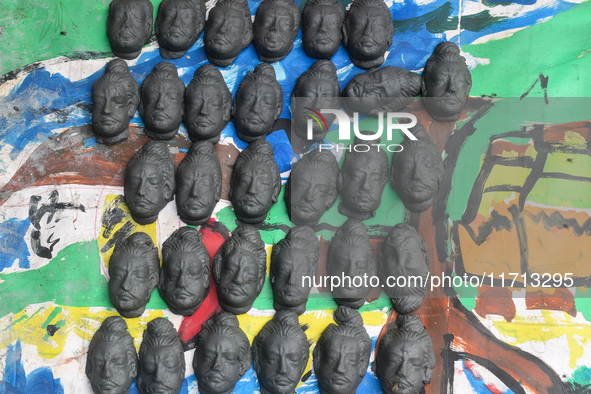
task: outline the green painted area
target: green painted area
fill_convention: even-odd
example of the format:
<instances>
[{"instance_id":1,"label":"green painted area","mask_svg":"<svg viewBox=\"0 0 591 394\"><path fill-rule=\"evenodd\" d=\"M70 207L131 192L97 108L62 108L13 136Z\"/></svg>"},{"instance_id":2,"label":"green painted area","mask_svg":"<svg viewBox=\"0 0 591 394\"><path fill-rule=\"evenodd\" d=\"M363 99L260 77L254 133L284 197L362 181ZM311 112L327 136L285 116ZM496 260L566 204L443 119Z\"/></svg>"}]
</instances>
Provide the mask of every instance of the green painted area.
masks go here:
<instances>
[{"instance_id":1,"label":"green painted area","mask_svg":"<svg viewBox=\"0 0 591 394\"><path fill-rule=\"evenodd\" d=\"M543 179L539 178L534 187L528 196L528 200L541 204L559 207L569 207L587 209L591 207L591 202L589 198L591 195L591 183L589 182L570 180L547 178ZM560 193L554 193L555 190L560 190Z\"/></svg>"},{"instance_id":2,"label":"green painted area","mask_svg":"<svg viewBox=\"0 0 591 394\"><path fill-rule=\"evenodd\" d=\"M569 380L569 382L576 383L582 386L586 386L591 384L591 367L587 366L580 366L574 371Z\"/></svg>"},{"instance_id":3,"label":"green painted area","mask_svg":"<svg viewBox=\"0 0 591 394\"><path fill-rule=\"evenodd\" d=\"M468 283L464 285L459 286L455 286L453 280L457 275L453 274L452 284L459 299L462 304L467 310L472 311L476 306L476 300L478 293L478 286L472 286Z\"/></svg>"},{"instance_id":4,"label":"green painted area","mask_svg":"<svg viewBox=\"0 0 591 394\"><path fill-rule=\"evenodd\" d=\"M72 244L62 250L46 265L41 268L5 274L0 274L0 294L2 294L2 301L0 305L0 317L21 311L28 305L45 302L53 302L59 305L78 307L107 307L114 308L110 302L108 292L108 283L106 279L100 272L100 260L97 240ZM166 309L166 305L155 288L152 294L151 301L147 304L147 309ZM52 320L48 319L47 324Z\"/></svg>"},{"instance_id":5,"label":"green painted area","mask_svg":"<svg viewBox=\"0 0 591 394\"><path fill-rule=\"evenodd\" d=\"M46 329L47 327L51 322L58 314L62 312L62 308L60 307L56 307L50 314L42 326L43 329Z\"/></svg>"},{"instance_id":6,"label":"green painted area","mask_svg":"<svg viewBox=\"0 0 591 394\"><path fill-rule=\"evenodd\" d=\"M503 98L495 101L492 109L483 117L474 123L476 130L473 135L466 139L460 152L454 172L447 211L452 221L459 220L464 212L467 204L469 195L480 170L480 166L475 166L474 163L480 163L489 146L489 141L492 136L514 131L519 131L522 126L529 126L533 123L560 124L588 120L590 115L591 99L587 98L563 98L549 99L549 104L545 104L544 98L527 98L523 100L516 98ZM575 195L571 195L561 189L561 194L544 192L539 189L532 191L531 199L546 205L551 205L557 201L549 200L559 198L572 201L573 206L582 206L590 194L588 183L578 182L573 182L573 185L567 185ZM581 196L578 202L573 200L576 196ZM468 115L471 119L476 113L472 113ZM560 206L572 206L561 204ZM538 183L544 180L539 179Z\"/></svg>"},{"instance_id":7,"label":"green painted area","mask_svg":"<svg viewBox=\"0 0 591 394\"><path fill-rule=\"evenodd\" d=\"M583 154L578 154L557 152L549 154L545 163L544 172L551 172L562 173L576 176L587 177L591 177L591 156Z\"/></svg>"},{"instance_id":8,"label":"green painted area","mask_svg":"<svg viewBox=\"0 0 591 394\"><path fill-rule=\"evenodd\" d=\"M22 0L5 0L0 3L0 52L3 56L0 65L0 75L34 62L50 59L59 56L65 56L82 59L100 56L108 56L112 55L106 32L106 26L109 0L50 0L44 1ZM154 5L154 14L161 0L150 0Z\"/></svg>"},{"instance_id":9,"label":"green painted area","mask_svg":"<svg viewBox=\"0 0 591 394\"><path fill-rule=\"evenodd\" d=\"M501 185L507 185L522 186L527 178L531 172L531 169L527 168L519 167L512 167L497 165L493 167L493 168L485 184L485 189L492 186Z\"/></svg>"},{"instance_id":10,"label":"green painted area","mask_svg":"<svg viewBox=\"0 0 591 394\"><path fill-rule=\"evenodd\" d=\"M495 94L501 97L521 97L539 77L540 73L548 77L548 97L588 97L591 90L591 81L588 77L588 73L591 68L591 36L589 32L589 21L591 17L591 2L585 2L559 14L544 23L537 24L515 33L509 37L479 44L463 45L462 50L477 58L490 59L490 64L477 66L472 72L473 86L470 94L474 96ZM539 80L529 96L544 96Z\"/></svg>"},{"instance_id":11,"label":"green painted area","mask_svg":"<svg viewBox=\"0 0 591 394\"><path fill-rule=\"evenodd\" d=\"M591 291L586 291L585 293L581 292L580 288L577 288L575 295L575 306L578 312L582 314L587 321L591 322ZM588 290L590 289L585 289Z\"/></svg>"}]
</instances>

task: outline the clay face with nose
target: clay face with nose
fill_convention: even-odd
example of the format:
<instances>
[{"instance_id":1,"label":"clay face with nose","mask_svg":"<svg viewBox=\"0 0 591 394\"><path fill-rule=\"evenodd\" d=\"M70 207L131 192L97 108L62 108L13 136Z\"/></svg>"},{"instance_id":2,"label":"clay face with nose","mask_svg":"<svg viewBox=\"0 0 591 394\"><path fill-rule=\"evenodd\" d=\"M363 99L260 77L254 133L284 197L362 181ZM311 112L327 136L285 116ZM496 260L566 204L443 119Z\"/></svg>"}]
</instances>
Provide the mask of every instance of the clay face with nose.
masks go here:
<instances>
[{"instance_id":1,"label":"clay face with nose","mask_svg":"<svg viewBox=\"0 0 591 394\"><path fill-rule=\"evenodd\" d=\"M277 200L281 185L279 170L273 156L273 150L270 144L262 139L250 144L239 156L235 163L231 178L231 184L230 199L236 215L239 220L246 223L257 223L263 221L271 207Z\"/></svg>"},{"instance_id":2,"label":"clay face with nose","mask_svg":"<svg viewBox=\"0 0 591 394\"><path fill-rule=\"evenodd\" d=\"M217 2L215 7L210 11L204 35L204 43L207 56L211 63L219 67L226 67L233 63L236 58L243 49L249 46L253 38L253 31L250 10L246 0L225 0Z\"/></svg>"},{"instance_id":3,"label":"clay face with nose","mask_svg":"<svg viewBox=\"0 0 591 394\"><path fill-rule=\"evenodd\" d=\"M159 7L156 22L156 34L160 48L160 54L165 59L174 59L179 58L185 54L197 40L205 25L205 6L203 0L164 0Z\"/></svg>"},{"instance_id":4,"label":"clay face with nose","mask_svg":"<svg viewBox=\"0 0 591 394\"><path fill-rule=\"evenodd\" d=\"M126 394L138 373L138 361L133 339L127 330L127 325L121 316L111 316L104 320L99 329L94 335L89 345L85 371L92 387L93 392L97 394Z\"/></svg>"},{"instance_id":5,"label":"clay face with nose","mask_svg":"<svg viewBox=\"0 0 591 394\"><path fill-rule=\"evenodd\" d=\"M180 391L184 378L185 372L185 361L182 343L179 338L176 330L171 322L165 318L159 317L149 322L147 328L144 332L143 339L139 353L139 367L137 385L140 393L158 394L177 393Z\"/></svg>"},{"instance_id":6,"label":"clay face with nose","mask_svg":"<svg viewBox=\"0 0 591 394\"><path fill-rule=\"evenodd\" d=\"M108 63L104 74L93 84L92 89L93 110L92 113L92 128L96 135L97 142L109 145L125 140L129 134L129 122L134 115L140 100L140 91L139 86L132 76L126 63L120 59L115 59Z\"/></svg>"},{"instance_id":7,"label":"clay face with nose","mask_svg":"<svg viewBox=\"0 0 591 394\"><path fill-rule=\"evenodd\" d=\"M189 136L192 141L207 140L215 144L219 141L220 134L227 124L230 119L232 103L232 96L224 80L222 73L214 66L207 64L197 69L192 80L187 87L185 95L185 110L184 123L187 129Z\"/></svg>"},{"instance_id":8,"label":"clay face with nose","mask_svg":"<svg viewBox=\"0 0 591 394\"><path fill-rule=\"evenodd\" d=\"M394 327L387 331L380 341L377 351L376 361L377 365L376 372L385 394L418 394L425 385L431 382L435 363L435 356L431 339L418 316L401 314L397 317Z\"/></svg>"},{"instance_id":9,"label":"clay face with nose","mask_svg":"<svg viewBox=\"0 0 591 394\"><path fill-rule=\"evenodd\" d=\"M381 199L384 187L388 179L388 164L387 155L384 150L378 151L374 148L367 152L346 152L344 162L339 177L339 189L343 200L339 206L339 212L351 218L355 218L361 220L365 220L376 215L376 211L381 203ZM361 142L356 138L354 144L357 145Z\"/></svg>"},{"instance_id":10,"label":"clay face with nose","mask_svg":"<svg viewBox=\"0 0 591 394\"><path fill-rule=\"evenodd\" d=\"M201 240L201 234L194 228L186 226L175 231L164 243L162 249L162 266L160 272L159 290L162 297L172 312L176 314L189 315L193 314L203 301L208 293L210 278L209 255Z\"/></svg>"},{"instance_id":11,"label":"clay face with nose","mask_svg":"<svg viewBox=\"0 0 591 394\"><path fill-rule=\"evenodd\" d=\"M304 50L309 57L318 58L330 59L336 52L339 48L342 38L341 27L345 17L345 11L341 4L333 0L312 0L307 2L303 12L302 23L302 39Z\"/></svg>"},{"instance_id":12,"label":"clay face with nose","mask_svg":"<svg viewBox=\"0 0 591 394\"><path fill-rule=\"evenodd\" d=\"M158 252L149 236L144 233L135 233L116 246L109 262L109 298L119 313L128 318L140 316L144 311L146 305L150 299L151 293L157 284L159 276L158 271L159 263Z\"/></svg>"},{"instance_id":13,"label":"clay face with nose","mask_svg":"<svg viewBox=\"0 0 591 394\"><path fill-rule=\"evenodd\" d=\"M424 104L428 112L435 120L442 121L454 121L458 119L461 112L466 103L471 87L472 82L470 73L464 58L460 54L459 48L453 42L442 42L437 45L427 62L422 77L422 89L424 98Z\"/></svg>"},{"instance_id":14,"label":"clay face with nose","mask_svg":"<svg viewBox=\"0 0 591 394\"><path fill-rule=\"evenodd\" d=\"M142 48L149 40L152 33L153 17L153 6L151 2L147 0L113 0L109 7L109 13L107 23L107 33L113 53L117 56L127 60L131 60L139 56Z\"/></svg>"},{"instance_id":15,"label":"clay face with nose","mask_svg":"<svg viewBox=\"0 0 591 394\"><path fill-rule=\"evenodd\" d=\"M242 224L232 233L232 237L224 242L214 259L213 272L220 304L224 310L237 314L245 313L250 309L256 298L261 292L265 277L266 253L264 244L257 229L250 225Z\"/></svg>"},{"instance_id":16,"label":"clay face with nose","mask_svg":"<svg viewBox=\"0 0 591 394\"><path fill-rule=\"evenodd\" d=\"M305 282L304 278L315 276L318 263L320 244L313 230L308 226L296 226L291 229L285 238L273 246L271 257L270 277L274 300L274 306L275 310L286 309L292 310L299 314L305 311L308 298L311 289L311 285Z\"/></svg>"},{"instance_id":17,"label":"clay face with nose","mask_svg":"<svg viewBox=\"0 0 591 394\"><path fill-rule=\"evenodd\" d=\"M149 141L133 156L126 168L124 184L124 195L126 204L130 211L134 221L142 225L150 224L156 221L159 213L173 197L175 185L174 176L174 161L166 145L158 141Z\"/></svg>"},{"instance_id":18,"label":"clay face with nose","mask_svg":"<svg viewBox=\"0 0 591 394\"><path fill-rule=\"evenodd\" d=\"M236 316L230 313L222 311L209 319L204 325L198 336L196 349L193 361L193 365L200 394L228 394L233 392L235 385L251 366L251 359L250 344L248 338L240 328Z\"/></svg>"},{"instance_id":19,"label":"clay face with nose","mask_svg":"<svg viewBox=\"0 0 591 394\"><path fill-rule=\"evenodd\" d=\"M302 328L299 324L298 317L294 311L282 310L277 312L274 316L261 330L254 339L252 348L254 367L260 386L261 394L293 394L297 385L300 381L306 367L309 356L309 344L306 336Z\"/></svg>"},{"instance_id":20,"label":"clay face with nose","mask_svg":"<svg viewBox=\"0 0 591 394\"><path fill-rule=\"evenodd\" d=\"M240 84L234 98L234 106L232 110L232 115L238 136L244 141L249 142L264 138L271 130L275 122L279 117L283 108L283 95L281 87L276 80L276 76L273 67L265 63L261 63L255 68L253 72L249 72Z\"/></svg>"},{"instance_id":21,"label":"clay face with nose","mask_svg":"<svg viewBox=\"0 0 591 394\"><path fill-rule=\"evenodd\" d=\"M184 84L177 73L176 67L171 63L165 62L160 62L146 78L142 85L139 113L145 125L145 132L151 139L164 140L170 139L176 135L184 114L184 100L185 88Z\"/></svg>"},{"instance_id":22,"label":"clay face with nose","mask_svg":"<svg viewBox=\"0 0 591 394\"><path fill-rule=\"evenodd\" d=\"M355 0L351 5L342 28L343 36L343 41L348 50L350 58L354 65L364 69L368 69L379 66L383 64L385 51L392 45L393 27L391 12L382 0Z\"/></svg>"},{"instance_id":23,"label":"clay face with nose","mask_svg":"<svg viewBox=\"0 0 591 394\"><path fill-rule=\"evenodd\" d=\"M254 29L254 46L260 60L269 63L278 61L284 58L291 50L299 29L300 23L300 14L297 6L293 0L264 0L257 10L253 27Z\"/></svg>"}]
</instances>

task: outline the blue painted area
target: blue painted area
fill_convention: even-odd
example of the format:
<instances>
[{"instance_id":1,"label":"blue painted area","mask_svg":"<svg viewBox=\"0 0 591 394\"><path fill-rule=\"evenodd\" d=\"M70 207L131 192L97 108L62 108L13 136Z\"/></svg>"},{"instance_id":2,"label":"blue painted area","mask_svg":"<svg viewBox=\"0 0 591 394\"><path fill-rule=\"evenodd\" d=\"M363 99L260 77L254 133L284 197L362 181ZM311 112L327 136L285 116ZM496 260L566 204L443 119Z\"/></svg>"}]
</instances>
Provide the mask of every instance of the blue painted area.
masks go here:
<instances>
[{"instance_id":1,"label":"blue painted area","mask_svg":"<svg viewBox=\"0 0 591 394\"><path fill-rule=\"evenodd\" d=\"M17 340L15 344L8 346L5 362L5 367L2 381L0 381L0 392L10 394L37 394L41 393L46 394L64 394L64 390L59 379L54 379L53 374L50 368L46 367L37 368L27 376L21 360L22 356L21 342Z\"/></svg>"},{"instance_id":2,"label":"blue painted area","mask_svg":"<svg viewBox=\"0 0 591 394\"><path fill-rule=\"evenodd\" d=\"M492 394L492 392L486 385L481 378L474 376L470 370L466 366L464 361L462 361L462 365L464 373L468 381L473 389L473 392L481 394ZM508 389L502 393L506 394L514 394L513 390Z\"/></svg>"},{"instance_id":3,"label":"blue painted area","mask_svg":"<svg viewBox=\"0 0 591 394\"><path fill-rule=\"evenodd\" d=\"M93 148L98 145L96 138L92 137L94 138L89 138L83 141L83 147L86 149Z\"/></svg>"},{"instance_id":4,"label":"blue painted area","mask_svg":"<svg viewBox=\"0 0 591 394\"><path fill-rule=\"evenodd\" d=\"M22 221L14 218L11 218L3 222L0 222L0 272L7 268L12 266L14 262L18 259L20 268L29 268L30 264L29 260L30 254L25 239L26 233L31 224L30 220L28 218Z\"/></svg>"}]
</instances>

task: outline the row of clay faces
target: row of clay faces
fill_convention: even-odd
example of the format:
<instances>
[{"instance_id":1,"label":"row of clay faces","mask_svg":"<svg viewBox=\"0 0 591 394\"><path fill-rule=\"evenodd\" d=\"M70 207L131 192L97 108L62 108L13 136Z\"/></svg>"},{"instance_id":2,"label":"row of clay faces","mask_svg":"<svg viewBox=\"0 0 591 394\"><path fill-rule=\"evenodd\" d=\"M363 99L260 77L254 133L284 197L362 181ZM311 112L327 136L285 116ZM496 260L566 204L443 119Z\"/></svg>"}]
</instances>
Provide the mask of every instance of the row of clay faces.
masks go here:
<instances>
[{"instance_id":1,"label":"row of clay faces","mask_svg":"<svg viewBox=\"0 0 591 394\"><path fill-rule=\"evenodd\" d=\"M200 394L229 394L253 363L262 394L293 394L306 368L310 354L310 342L305 333L306 327L300 325L296 314L290 311L279 311L264 326L254 339L251 347L247 336L240 328L236 315L224 312L214 315L204 324L197 338L193 366ZM148 323L138 355L124 320L116 315L106 319L91 340L87 354L86 373L95 394L127 393L136 376L138 391L143 394L158 393L178 394L185 375L185 362L183 346L172 323L164 318L156 318ZM364 328L361 316L356 310L341 306L334 313L335 324L329 324L318 340L313 350L313 367L321 394L354 394L366 374L370 360L371 340ZM435 358L431 339L418 316L400 315L379 342L375 362L375 369L385 394L416 394L431 381Z\"/></svg>"},{"instance_id":2,"label":"row of clay faces","mask_svg":"<svg viewBox=\"0 0 591 394\"><path fill-rule=\"evenodd\" d=\"M183 121L191 141L208 140L216 144L222 131L232 117L238 137L248 142L264 138L270 131L283 110L283 92L272 67L261 63L241 81L232 104L232 96L220 71L210 64L198 68L186 89L173 63L160 62L145 79L140 89L124 61L116 59L107 64L104 74L92 86L93 109L92 124L98 142L110 145L125 140L129 133L129 123L139 105L139 113L144 122L146 134L152 139L167 140L173 138ZM422 76L394 66L373 69L355 76L343 90L344 106L347 111L369 116L402 110L421 92L426 98L424 102L426 108L435 119L442 121L456 120L465 104L471 87L471 76L457 46L449 41L438 45L427 62ZM296 80L291 96L296 99L292 112L294 121L293 134L302 140L308 140L306 108L325 109L341 109L341 93L335 65L326 59L316 62ZM323 140L328 130L317 124L313 124L312 143ZM327 123L334 121L334 115L326 114ZM292 138L294 149L297 145Z\"/></svg>"},{"instance_id":3,"label":"row of clay faces","mask_svg":"<svg viewBox=\"0 0 591 394\"><path fill-rule=\"evenodd\" d=\"M192 227L180 227L162 245L162 266L155 246L147 234L140 232L133 234L117 245L109 262L109 295L112 303L123 316L129 318L141 316L155 286L173 314L192 315L207 296L210 286L209 254L202 242L200 233ZM405 224L394 226L385 239L376 262L366 226L358 219L350 219L336 231L327 252L326 271L329 276L361 277L379 275L396 311L400 313L410 313L420 306L427 290L423 286L392 287L386 286L386 277L409 276L427 278L428 265L424 241L413 228ZM241 224L223 244L214 258L212 272L220 304L225 310L237 314L247 313L260 293L265 282L267 254L264 244L257 229L251 225ZM315 233L310 226L296 226L290 230L286 237L272 247L270 274L275 310L288 309L301 314L306 310L306 303L317 273L320 245ZM332 294L338 304L357 309L362 306L371 291L371 287L344 285L333 290Z\"/></svg>"},{"instance_id":4,"label":"row of clay faces","mask_svg":"<svg viewBox=\"0 0 591 394\"><path fill-rule=\"evenodd\" d=\"M394 32L392 17L389 9L382 0L355 0L346 13L341 3L334 0L311 0L307 2L301 17L298 7L293 0L263 0L259 6L253 23L247 0L219 0L209 14L209 20L205 21L205 5L203 0L163 0L159 7L155 25L155 31L162 58L175 59L184 55L195 43L203 30L205 51L210 62L220 67L226 67L233 63L239 53L253 42L260 60L266 62L276 62L287 56L292 49L302 21L303 47L308 56L321 59L329 59L336 53L342 41L348 49L351 60L356 66L366 69L379 66L384 62L385 51L391 46ZM106 31L114 54L125 59L133 59L139 55L143 46L148 42L152 34L153 7L149 0L113 0L110 5Z\"/></svg>"},{"instance_id":5,"label":"row of clay faces","mask_svg":"<svg viewBox=\"0 0 591 394\"><path fill-rule=\"evenodd\" d=\"M386 152L378 146L373 146L367 151L352 150L345 153L342 168L340 172L334 155L328 151L315 150L305 155L293 166L286 185L285 201L290 219L296 225L316 225L322 216L336 201L339 191L342 198L338 211L350 218L365 220L375 216L381 202L382 194L388 179L409 211L422 212L431 206L443 175L443 162L439 150L430 140L421 125L412 129L417 141L407 140L402 143L403 151L393 155L390 171ZM184 222L193 225L203 225L210 217L221 195L222 181L222 172L219 160L212 143L207 141L194 142L175 172L174 161L165 143L152 140L145 144L132 158L127 165L124 183L124 197L133 219L139 224L146 225L156 221L159 213L173 198L176 192L177 211ZM237 218L244 223L258 223L265 220L270 209L277 202L281 187L281 181L279 169L274 158L272 145L263 140L256 140L241 152L235 162L230 180L230 200ZM354 147L361 142L357 138Z\"/></svg>"}]
</instances>

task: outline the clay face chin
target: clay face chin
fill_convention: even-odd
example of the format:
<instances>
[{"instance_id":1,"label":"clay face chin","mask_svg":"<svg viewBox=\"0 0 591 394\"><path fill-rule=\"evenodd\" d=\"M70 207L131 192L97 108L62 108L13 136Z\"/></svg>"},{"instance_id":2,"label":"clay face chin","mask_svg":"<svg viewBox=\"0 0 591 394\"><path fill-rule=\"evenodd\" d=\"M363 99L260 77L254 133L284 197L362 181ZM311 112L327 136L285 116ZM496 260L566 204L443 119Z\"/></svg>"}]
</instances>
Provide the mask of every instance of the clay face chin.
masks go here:
<instances>
[{"instance_id":1,"label":"clay face chin","mask_svg":"<svg viewBox=\"0 0 591 394\"><path fill-rule=\"evenodd\" d=\"M204 5L202 0L164 0L159 7L156 23L156 33L160 47L160 52L163 58L168 59L175 59L184 55L189 48L194 44L201 33L205 24L205 20Z\"/></svg>"},{"instance_id":2,"label":"clay face chin","mask_svg":"<svg viewBox=\"0 0 591 394\"><path fill-rule=\"evenodd\" d=\"M291 50L298 31L300 22L299 11L294 2L290 0L272 1L266 0L262 2L257 11L254 26L254 43L256 51L261 61L268 62L274 62L283 59Z\"/></svg>"},{"instance_id":3,"label":"clay face chin","mask_svg":"<svg viewBox=\"0 0 591 394\"><path fill-rule=\"evenodd\" d=\"M334 2L333 5L320 4L311 6L304 10L302 22L302 38L304 50L308 56L315 58L321 58L330 59L336 52L339 48L342 39L341 28L345 15L344 10L339 3Z\"/></svg>"},{"instance_id":4,"label":"clay face chin","mask_svg":"<svg viewBox=\"0 0 591 394\"><path fill-rule=\"evenodd\" d=\"M153 5L147 0L115 0L110 4L107 25L107 34L114 54L124 59L130 60L136 58L140 53L142 48L149 40L152 32L153 16Z\"/></svg>"},{"instance_id":5,"label":"clay face chin","mask_svg":"<svg viewBox=\"0 0 591 394\"><path fill-rule=\"evenodd\" d=\"M204 35L204 43L208 59L214 64L220 67L227 67L234 61L241 51L249 45L253 39L252 24L251 19L246 17L246 10L250 14L247 4L243 6L244 10L223 5L233 0L225 0L226 2L214 7L210 12ZM238 4L238 0L234 0Z\"/></svg>"},{"instance_id":6,"label":"clay face chin","mask_svg":"<svg viewBox=\"0 0 591 394\"><path fill-rule=\"evenodd\" d=\"M384 55L386 50L392 45L393 25L391 14L387 6L382 1L375 1L371 5L355 6L352 4L345 21L343 25L343 38L353 64L360 68L367 69L380 66L384 61Z\"/></svg>"}]
</instances>

